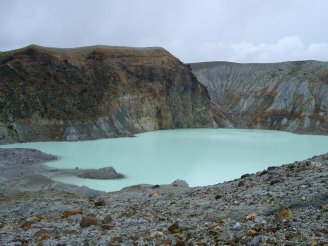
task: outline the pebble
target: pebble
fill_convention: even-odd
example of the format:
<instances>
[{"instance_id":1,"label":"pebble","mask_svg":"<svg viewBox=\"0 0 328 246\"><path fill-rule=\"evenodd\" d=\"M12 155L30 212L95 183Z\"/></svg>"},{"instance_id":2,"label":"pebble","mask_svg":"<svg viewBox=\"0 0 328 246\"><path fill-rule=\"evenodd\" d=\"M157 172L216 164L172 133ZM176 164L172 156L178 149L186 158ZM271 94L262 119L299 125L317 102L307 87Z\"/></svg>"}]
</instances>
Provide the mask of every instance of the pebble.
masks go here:
<instances>
[{"instance_id":1,"label":"pebble","mask_svg":"<svg viewBox=\"0 0 328 246\"><path fill-rule=\"evenodd\" d=\"M256 214L254 213L250 213L252 214L247 215L245 219L248 221L255 221L256 217Z\"/></svg>"},{"instance_id":2,"label":"pebble","mask_svg":"<svg viewBox=\"0 0 328 246\"><path fill-rule=\"evenodd\" d=\"M321 205L320 208L322 211L327 212L328 212L328 205Z\"/></svg>"},{"instance_id":3,"label":"pebble","mask_svg":"<svg viewBox=\"0 0 328 246\"><path fill-rule=\"evenodd\" d=\"M218 200L222 198L224 196L221 194L217 194L216 196L215 194L215 199Z\"/></svg>"},{"instance_id":4,"label":"pebble","mask_svg":"<svg viewBox=\"0 0 328 246\"><path fill-rule=\"evenodd\" d=\"M241 179L243 179L247 177L250 177L251 175L247 173L248 174L243 174L241 177Z\"/></svg>"},{"instance_id":5,"label":"pebble","mask_svg":"<svg viewBox=\"0 0 328 246\"><path fill-rule=\"evenodd\" d=\"M312 240L310 243L311 246L318 246L318 242L316 240Z\"/></svg>"},{"instance_id":6,"label":"pebble","mask_svg":"<svg viewBox=\"0 0 328 246\"><path fill-rule=\"evenodd\" d=\"M175 245L176 246L185 246L186 244L184 241L178 240Z\"/></svg>"},{"instance_id":7,"label":"pebble","mask_svg":"<svg viewBox=\"0 0 328 246\"><path fill-rule=\"evenodd\" d=\"M159 193L157 192L152 192L148 195L150 196L148 197L159 196Z\"/></svg>"},{"instance_id":8,"label":"pebble","mask_svg":"<svg viewBox=\"0 0 328 246\"><path fill-rule=\"evenodd\" d=\"M1 229L0 227L0 234L6 233L12 230L12 227L8 225L4 225Z\"/></svg>"},{"instance_id":9,"label":"pebble","mask_svg":"<svg viewBox=\"0 0 328 246\"><path fill-rule=\"evenodd\" d=\"M87 215L82 217L82 219L80 225L82 228L87 227L93 225L99 225L100 223L100 222L96 217L94 214L89 214Z\"/></svg>"},{"instance_id":10,"label":"pebble","mask_svg":"<svg viewBox=\"0 0 328 246\"><path fill-rule=\"evenodd\" d=\"M34 216L29 218L28 218L23 221L19 226L19 227L23 229L27 229L29 228L35 223L39 222L42 219L39 217Z\"/></svg>"},{"instance_id":11,"label":"pebble","mask_svg":"<svg viewBox=\"0 0 328 246\"><path fill-rule=\"evenodd\" d=\"M256 246L260 245L260 244L262 241L263 237L261 235L254 237L248 244L248 246Z\"/></svg>"},{"instance_id":12,"label":"pebble","mask_svg":"<svg viewBox=\"0 0 328 246\"><path fill-rule=\"evenodd\" d=\"M241 230L242 229L242 225L238 222L237 223L236 222L232 228L234 230Z\"/></svg>"},{"instance_id":13,"label":"pebble","mask_svg":"<svg viewBox=\"0 0 328 246\"><path fill-rule=\"evenodd\" d=\"M102 221L103 224L108 224L112 223L113 220L111 215L109 214L107 215L106 215Z\"/></svg>"},{"instance_id":14,"label":"pebble","mask_svg":"<svg viewBox=\"0 0 328 246\"><path fill-rule=\"evenodd\" d=\"M151 238L157 237L161 237L165 234L164 233L160 231L156 231L152 233L151 232L151 236L150 234Z\"/></svg>"},{"instance_id":15,"label":"pebble","mask_svg":"<svg viewBox=\"0 0 328 246\"><path fill-rule=\"evenodd\" d=\"M249 230L246 232L246 236L251 237L257 236L258 234L258 232L254 230Z\"/></svg>"},{"instance_id":16,"label":"pebble","mask_svg":"<svg viewBox=\"0 0 328 246\"><path fill-rule=\"evenodd\" d=\"M279 179L273 179L270 181L270 185L274 185L281 182Z\"/></svg>"},{"instance_id":17,"label":"pebble","mask_svg":"<svg viewBox=\"0 0 328 246\"><path fill-rule=\"evenodd\" d=\"M98 200L100 201L95 201L94 203L95 207L105 206L105 204L106 204L104 200Z\"/></svg>"},{"instance_id":18,"label":"pebble","mask_svg":"<svg viewBox=\"0 0 328 246\"><path fill-rule=\"evenodd\" d=\"M110 223L106 224L101 224L101 228L105 230L109 230L113 228L114 227L116 226L113 224L108 224ZM96 225L98 224L93 224Z\"/></svg>"},{"instance_id":19,"label":"pebble","mask_svg":"<svg viewBox=\"0 0 328 246\"><path fill-rule=\"evenodd\" d=\"M168 228L169 231L174 234L177 233L181 232L180 231L180 228L178 224L179 223L175 223L170 226Z\"/></svg>"},{"instance_id":20,"label":"pebble","mask_svg":"<svg viewBox=\"0 0 328 246\"><path fill-rule=\"evenodd\" d=\"M200 245L205 246L206 244L205 240L201 239L203 240L199 240L197 243L197 245ZM185 244L184 243L184 245L185 245Z\"/></svg>"},{"instance_id":21,"label":"pebble","mask_svg":"<svg viewBox=\"0 0 328 246\"><path fill-rule=\"evenodd\" d=\"M242 180L238 182L238 187L242 187L245 186L245 182L246 181Z\"/></svg>"},{"instance_id":22,"label":"pebble","mask_svg":"<svg viewBox=\"0 0 328 246\"><path fill-rule=\"evenodd\" d=\"M290 220L293 218L293 214L291 210L290 209L286 207L282 207L279 211L276 217L276 222L278 223Z\"/></svg>"},{"instance_id":23,"label":"pebble","mask_svg":"<svg viewBox=\"0 0 328 246\"><path fill-rule=\"evenodd\" d=\"M172 240L165 239L167 240L162 240L160 244L161 245L172 245Z\"/></svg>"}]
</instances>

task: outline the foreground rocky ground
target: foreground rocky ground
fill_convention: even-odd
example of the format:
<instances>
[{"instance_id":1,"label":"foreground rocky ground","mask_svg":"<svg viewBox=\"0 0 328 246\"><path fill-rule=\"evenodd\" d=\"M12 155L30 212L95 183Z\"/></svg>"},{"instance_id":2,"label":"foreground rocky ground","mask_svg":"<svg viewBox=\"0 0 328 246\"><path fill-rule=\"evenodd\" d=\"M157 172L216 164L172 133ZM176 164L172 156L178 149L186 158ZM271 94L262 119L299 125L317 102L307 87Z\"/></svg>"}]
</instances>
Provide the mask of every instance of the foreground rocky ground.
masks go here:
<instances>
[{"instance_id":1,"label":"foreground rocky ground","mask_svg":"<svg viewBox=\"0 0 328 246\"><path fill-rule=\"evenodd\" d=\"M2 184L0 191L0 245L328 245L328 153L307 160L268 169L254 174L245 174L239 179L212 186L189 188L181 180L169 186L138 186L126 188L122 191L113 193L81 192L81 189L66 189L70 186L60 185L55 182L50 182L33 189L20 189L7 182Z\"/></svg>"}]
</instances>

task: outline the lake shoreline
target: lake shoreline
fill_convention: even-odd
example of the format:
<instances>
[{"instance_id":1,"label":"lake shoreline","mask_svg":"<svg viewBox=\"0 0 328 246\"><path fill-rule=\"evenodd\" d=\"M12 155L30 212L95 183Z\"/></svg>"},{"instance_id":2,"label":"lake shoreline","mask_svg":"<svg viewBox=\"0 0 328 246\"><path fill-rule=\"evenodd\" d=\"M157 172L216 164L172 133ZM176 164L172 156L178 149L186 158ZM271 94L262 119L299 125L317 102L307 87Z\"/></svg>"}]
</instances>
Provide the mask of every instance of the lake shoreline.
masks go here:
<instances>
[{"instance_id":1,"label":"lake shoreline","mask_svg":"<svg viewBox=\"0 0 328 246\"><path fill-rule=\"evenodd\" d=\"M82 187L60 182L54 180L55 177L67 175L92 179L99 179L108 180L125 178L125 176L116 172L114 168L110 167L97 169L63 169L53 168L47 165L50 162L58 160L60 157L44 153L36 149L19 148L0 149L0 166L1 170L0 175L0 185L7 185L9 192L16 192L31 191L46 187L59 186L64 190L78 192L81 190L80 195L84 194L88 189L90 192L101 193L102 191L93 190L87 187Z\"/></svg>"},{"instance_id":2,"label":"lake shoreline","mask_svg":"<svg viewBox=\"0 0 328 246\"><path fill-rule=\"evenodd\" d=\"M36 173L24 181L10 182L1 185L0 192L0 242L7 245L25 242L32 244L42 243L51 245L56 244L106 244L115 245L140 243L138 244L203 245L225 244L230 245L260 245L260 243L269 243L275 245L290 243L303 243L315 245L324 245L328 243L327 238L328 187L327 183L328 173L328 154L323 154L305 160L270 168L251 174L244 174L241 178L215 185L190 188L182 184L168 186L156 185L138 185L116 192L106 193L59 183L40 178ZM41 181L36 183L34 177L39 177ZM25 164L31 166L37 164Z\"/></svg>"},{"instance_id":3,"label":"lake shoreline","mask_svg":"<svg viewBox=\"0 0 328 246\"><path fill-rule=\"evenodd\" d=\"M18 148L0 149L0 185L6 188L6 193L26 192L47 189L58 188L62 191L74 192L82 196L88 196L92 194L98 195L106 192L103 191L92 189L86 186L79 186L62 182L56 181L54 177L63 176L74 176L86 179L109 180L121 179L128 178L124 175L116 172L114 168L111 167L95 169L60 169L51 167L46 164L58 160L60 157L44 153L36 149ZM134 185L125 187L121 190L129 190L154 187L153 186L157 184L136 184ZM162 188L176 187L181 186L189 186L177 180L170 184L162 184ZM104 177L99 178L100 174Z\"/></svg>"},{"instance_id":4,"label":"lake shoreline","mask_svg":"<svg viewBox=\"0 0 328 246\"><path fill-rule=\"evenodd\" d=\"M308 158L326 152L328 143L328 137L324 136L300 135L278 131L230 129L183 129L181 130L172 130L143 133L134 138L120 138L92 141L70 142L46 142L18 144L3 147L19 147L34 148L61 157L57 161L48 164L54 169L71 169L72 174L77 169L96 169L110 166L129 178L112 181L105 181L86 179L65 175L53 177L58 181L78 185L84 185L96 190L109 191L118 191L125 187L141 183L156 184L168 184L177 179L185 179L191 187L210 185L236 178L247 172L255 172L273 165L278 165Z\"/></svg>"}]
</instances>

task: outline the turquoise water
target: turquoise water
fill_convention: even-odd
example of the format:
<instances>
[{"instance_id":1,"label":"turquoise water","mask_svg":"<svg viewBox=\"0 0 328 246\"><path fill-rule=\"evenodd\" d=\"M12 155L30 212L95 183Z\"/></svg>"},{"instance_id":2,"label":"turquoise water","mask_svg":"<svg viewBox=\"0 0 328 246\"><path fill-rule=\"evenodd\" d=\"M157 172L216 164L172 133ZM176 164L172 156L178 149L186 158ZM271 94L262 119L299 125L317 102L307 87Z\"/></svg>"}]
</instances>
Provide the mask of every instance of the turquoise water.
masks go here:
<instances>
[{"instance_id":1,"label":"turquoise water","mask_svg":"<svg viewBox=\"0 0 328 246\"><path fill-rule=\"evenodd\" d=\"M68 183L87 186L95 189L107 191L115 191L127 186L144 183L151 184L161 184L170 183L177 179L186 180L190 186L210 185L240 177L242 174L256 172L273 165L278 165L308 158L320 154L328 152L328 136L306 135L301 135L278 131L229 129L182 129L180 130L166 130L143 133L131 138L121 138L76 142L42 142L7 145L1 147L22 147L35 148L45 152L59 156L60 160L48 163L49 166L59 168L98 168L108 166L112 166L119 172L126 175L126 179L104 181L83 179L71 176L55 177L54 179Z\"/></svg>"}]
</instances>

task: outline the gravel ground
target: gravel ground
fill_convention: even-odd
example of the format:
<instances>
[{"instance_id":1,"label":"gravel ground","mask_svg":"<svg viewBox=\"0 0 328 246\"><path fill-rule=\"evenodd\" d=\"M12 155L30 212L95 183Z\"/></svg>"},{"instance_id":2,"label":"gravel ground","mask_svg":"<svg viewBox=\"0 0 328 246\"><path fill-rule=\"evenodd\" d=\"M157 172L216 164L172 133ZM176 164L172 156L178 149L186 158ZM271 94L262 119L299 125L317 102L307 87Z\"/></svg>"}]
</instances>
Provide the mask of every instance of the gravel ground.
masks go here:
<instances>
[{"instance_id":1,"label":"gravel ground","mask_svg":"<svg viewBox=\"0 0 328 246\"><path fill-rule=\"evenodd\" d=\"M211 186L190 188L181 180L167 186L151 186L143 185L130 187L118 192L108 193L94 192L76 189L67 190L67 186L52 181L44 185L36 184L33 189L20 190L4 183L0 189L0 245L7 245L328 245L328 153L302 161L275 167L253 174L245 174L239 179Z\"/></svg>"}]
</instances>

